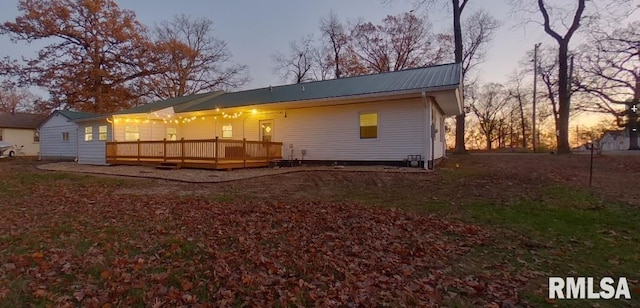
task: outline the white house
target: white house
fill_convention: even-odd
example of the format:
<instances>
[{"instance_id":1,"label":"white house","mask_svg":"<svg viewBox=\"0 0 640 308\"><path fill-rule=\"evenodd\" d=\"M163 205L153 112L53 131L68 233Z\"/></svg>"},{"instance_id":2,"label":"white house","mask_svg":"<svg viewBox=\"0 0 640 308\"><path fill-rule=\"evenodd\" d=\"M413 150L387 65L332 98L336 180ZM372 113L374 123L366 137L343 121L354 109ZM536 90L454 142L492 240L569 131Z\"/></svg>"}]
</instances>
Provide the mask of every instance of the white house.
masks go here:
<instances>
[{"instance_id":1,"label":"white house","mask_svg":"<svg viewBox=\"0 0 640 308\"><path fill-rule=\"evenodd\" d=\"M15 146L6 154L12 156L38 156L40 151L40 136L37 129L39 124L42 119L42 115L16 112L14 113L0 113L0 141L6 142Z\"/></svg>"},{"instance_id":2,"label":"white house","mask_svg":"<svg viewBox=\"0 0 640 308\"><path fill-rule=\"evenodd\" d=\"M441 65L393 72L256 89L229 93L215 92L182 97L148 104L110 115L108 119L106 150L106 163L116 164L173 163L189 167L222 168L235 168L267 165L272 160L298 161L308 164L381 164L404 165L413 163L428 168L445 155L445 117L460 114L462 110L461 64ZM83 161L85 153L79 152L79 161ZM101 129L93 124L92 130ZM114 131L111 137L109 127ZM97 155L97 149L90 155Z\"/></svg>"},{"instance_id":3,"label":"white house","mask_svg":"<svg viewBox=\"0 0 640 308\"><path fill-rule=\"evenodd\" d=\"M630 143L629 132L626 130L609 130L611 131L606 131L602 138L599 141L599 146L603 152L614 151L624 151L629 149ZM638 144L640 144L640 138L638 138Z\"/></svg>"},{"instance_id":4,"label":"white house","mask_svg":"<svg viewBox=\"0 0 640 308\"><path fill-rule=\"evenodd\" d=\"M79 127L76 121L83 118L94 117L99 115L88 113L78 112L66 110L54 110L39 126L41 141L41 151L40 155L41 159L62 159L75 160L78 158L79 132Z\"/></svg>"}]
</instances>

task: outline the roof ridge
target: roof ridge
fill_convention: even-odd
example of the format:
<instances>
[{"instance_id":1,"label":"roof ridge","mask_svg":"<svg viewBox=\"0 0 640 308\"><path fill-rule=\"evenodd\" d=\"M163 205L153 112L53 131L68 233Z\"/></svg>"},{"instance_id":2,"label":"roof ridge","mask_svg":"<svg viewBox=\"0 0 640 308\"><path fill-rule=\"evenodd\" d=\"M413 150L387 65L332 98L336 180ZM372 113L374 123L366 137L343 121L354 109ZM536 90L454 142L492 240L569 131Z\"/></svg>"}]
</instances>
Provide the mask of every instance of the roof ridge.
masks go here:
<instances>
[{"instance_id":1,"label":"roof ridge","mask_svg":"<svg viewBox=\"0 0 640 308\"><path fill-rule=\"evenodd\" d=\"M410 71L423 69L427 69L434 68L442 66L448 66L460 64L459 62L451 62L449 63L445 63L427 66L424 66L394 71L388 71L384 72L372 73L361 75L321 80L314 80L305 82L297 83L293 83L275 86L270 86L251 89L244 90L233 92L225 92L225 94L230 93L238 93L268 89L273 89L298 85L317 84L327 82L359 78L371 76L376 76Z\"/></svg>"}]
</instances>

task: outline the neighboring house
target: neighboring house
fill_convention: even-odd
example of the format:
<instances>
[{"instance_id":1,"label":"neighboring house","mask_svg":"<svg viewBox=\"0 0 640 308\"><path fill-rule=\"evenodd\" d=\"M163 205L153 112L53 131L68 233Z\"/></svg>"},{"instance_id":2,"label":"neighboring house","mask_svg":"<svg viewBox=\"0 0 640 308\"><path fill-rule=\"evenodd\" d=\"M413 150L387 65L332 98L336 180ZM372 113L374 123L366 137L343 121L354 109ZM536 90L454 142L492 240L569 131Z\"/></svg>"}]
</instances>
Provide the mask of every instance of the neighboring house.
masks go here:
<instances>
[{"instance_id":1,"label":"neighboring house","mask_svg":"<svg viewBox=\"0 0 640 308\"><path fill-rule=\"evenodd\" d=\"M107 130L107 164L135 164L171 162L185 166L213 168L217 169L268 165L270 160L284 160L293 162L345 164L383 164L406 165L408 160L416 160L412 165L430 167L445 155L445 117L460 114L462 110L461 64L446 64L408 70L226 93L217 92L194 95L156 102L119 112L108 117L114 136ZM83 161L83 152L78 158Z\"/></svg>"},{"instance_id":2,"label":"neighboring house","mask_svg":"<svg viewBox=\"0 0 640 308\"><path fill-rule=\"evenodd\" d=\"M85 118L99 116L95 114L80 112L65 110L54 110L39 126L41 141L41 151L40 155L41 159L62 159L75 160L78 158L79 132L79 126L77 120Z\"/></svg>"},{"instance_id":3,"label":"neighboring house","mask_svg":"<svg viewBox=\"0 0 640 308\"><path fill-rule=\"evenodd\" d=\"M605 132L603 136L599 141L599 145L602 152L613 151L623 151L629 149L630 143L629 132L626 130L610 130ZM638 138L639 143L640 145L640 138Z\"/></svg>"},{"instance_id":4,"label":"neighboring house","mask_svg":"<svg viewBox=\"0 0 640 308\"><path fill-rule=\"evenodd\" d=\"M38 130L38 125L42 119L41 115L37 114L21 113L16 112L14 113L0 113L0 140L14 145L15 149L14 153L8 153L9 155L28 156L38 156L40 149L40 136Z\"/></svg>"}]
</instances>

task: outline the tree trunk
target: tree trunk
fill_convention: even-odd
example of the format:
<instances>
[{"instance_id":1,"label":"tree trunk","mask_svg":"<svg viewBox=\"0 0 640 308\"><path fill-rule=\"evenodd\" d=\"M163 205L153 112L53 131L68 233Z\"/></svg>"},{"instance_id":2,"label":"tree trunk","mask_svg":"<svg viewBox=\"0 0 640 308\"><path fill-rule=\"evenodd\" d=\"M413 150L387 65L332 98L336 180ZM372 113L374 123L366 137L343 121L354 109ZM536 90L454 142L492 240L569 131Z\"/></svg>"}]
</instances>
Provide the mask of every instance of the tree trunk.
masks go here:
<instances>
[{"instance_id":1,"label":"tree trunk","mask_svg":"<svg viewBox=\"0 0 640 308\"><path fill-rule=\"evenodd\" d=\"M558 82L559 86L559 115L557 131L557 149L559 154L570 154L571 152L569 144L569 127L570 105L570 86L568 82L568 41L561 41L559 48L559 78Z\"/></svg>"},{"instance_id":2,"label":"tree trunk","mask_svg":"<svg viewBox=\"0 0 640 308\"><path fill-rule=\"evenodd\" d=\"M463 45L462 41L461 20L461 12L459 0L452 0L453 8L453 25L454 31L455 53L455 63L462 63L463 59ZM454 153L462 154L466 152L465 145L465 116L464 105L463 110L461 115L456 115L456 133L455 148ZM463 78L464 81L464 75Z\"/></svg>"},{"instance_id":3,"label":"tree trunk","mask_svg":"<svg viewBox=\"0 0 640 308\"><path fill-rule=\"evenodd\" d=\"M486 148L487 150L491 150L492 149L492 145L491 134L486 134L485 139L486 137Z\"/></svg>"}]
</instances>

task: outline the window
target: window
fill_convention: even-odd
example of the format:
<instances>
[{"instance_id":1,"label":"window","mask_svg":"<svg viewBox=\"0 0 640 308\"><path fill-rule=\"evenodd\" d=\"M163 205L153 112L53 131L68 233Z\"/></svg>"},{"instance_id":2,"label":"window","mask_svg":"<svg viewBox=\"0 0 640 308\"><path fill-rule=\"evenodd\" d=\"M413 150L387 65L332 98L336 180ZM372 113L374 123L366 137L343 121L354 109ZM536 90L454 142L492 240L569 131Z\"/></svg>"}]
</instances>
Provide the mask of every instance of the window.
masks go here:
<instances>
[{"instance_id":1,"label":"window","mask_svg":"<svg viewBox=\"0 0 640 308\"><path fill-rule=\"evenodd\" d=\"M39 131L35 130L33 136L33 142L37 143L38 142L40 141L40 135Z\"/></svg>"},{"instance_id":2,"label":"window","mask_svg":"<svg viewBox=\"0 0 640 308\"><path fill-rule=\"evenodd\" d=\"M232 138L232 126L233 125L230 124L222 126L222 137L225 138Z\"/></svg>"},{"instance_id":3,"label":"window","mask_svg":"<svg viewBox=\"0 0 640 308\"><path fill-rule=\"evenodd\" d=\"M126 126L125 129L125 140L130 141L140 140L140 135L138 126Z\"/></svg>"},{"instance_id":4,"label":"window","mask_svg":"<svg viewBox=\"0 0 640 308\"><path fill-rule=\"evenodd\" d=\"M167 128L167 140L172 141L178 140L177 139L177 129L175 128Z\"/></svg>"},{"instance_id":5,"label":"window","mask_svg":"<svg viewBox=\"0 0 640 308\"><path fill-rule=\"evenodd\" d=\"M107 139L107 127L106 125L104 126L99 126L99 140L102 141L106 141Z\"/></svg>"},{"instance_id":6,"label":"window","mask_svg":"<svg viewBox=\"0 0 640 308\"><path fill-rule=\"evenodd\" d=\"M4 130L0 129L0 141L3 141L3 131Z\"/></svg>"},{"instance_id":7,"label":"window","mask_svg":"<svg viewBox=\"0 0 640 308\"><path fill-rule=\"evenodd\" d=\"M92 127L85 127L85 135L84 140L87 141L91 141L93 140Z\"/></svg>"},{"instance_id":8,"label":"window","mask_svg":"<svg viewBox=\"0 0 640 308\"><path fill-rule=\"evenodd\" d=\"M64 142L68 142L69 140L69 132L62 132L62 141Z\"/></svg>"},{"instance_id":9,"label":"window","mask_svg":"<svg viewBox=\"0 0 640 308\"><path fill-rule=\"evenodd\" d=\"M377 134L378 118L377 113L361 113L360 116L360 139L370 139L377 138Z\"/></svg>"}]
</instances>

